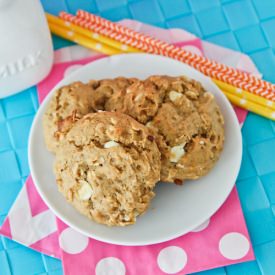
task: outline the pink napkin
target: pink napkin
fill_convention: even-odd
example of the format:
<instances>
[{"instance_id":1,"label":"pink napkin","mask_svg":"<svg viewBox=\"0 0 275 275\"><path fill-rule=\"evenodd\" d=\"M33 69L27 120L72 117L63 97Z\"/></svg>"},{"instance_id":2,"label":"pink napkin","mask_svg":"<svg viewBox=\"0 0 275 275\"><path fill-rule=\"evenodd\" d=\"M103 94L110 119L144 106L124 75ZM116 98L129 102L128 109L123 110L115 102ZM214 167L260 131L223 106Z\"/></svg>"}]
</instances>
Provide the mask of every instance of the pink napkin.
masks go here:
<instances>
[{"instance_id":1,"label":"pink napkin","mask_svg":"<svg viewBox=\"0 0 275 275\"><path fill-rule=\"evenodd\" d=\"M255 259L254 258L252 249L237 193L235 188L217 213L192 232L186 235L164 243L155 245L138 247L129 247L106 244L86 237L70 228L61 221L54 216L41 199L34 186L31 177L29 177L8 215L0 231L4 235L37 250L52 256L62 258L65 274L107 274L112 271L112 274L124 274L127 270L127 274L175 274L179 272L188 273ZM200 54L204 53L209 58L214 52L218 53L217 61L221 61L230 52L231 60L235 60L235 64L227 64L244 69L253 73L257 73L255 66L246 56L202 41L187 32L178 30L164 30L130 21L124 21L125 24L145 33L150 33L169 42L173 42L185 48ZM55 65L50 75L38 86L39 100L42 101L52 87L65 76L82 65L104 56L86 51L78 47L74 47L60 50L56 52L56 60L68 62ZM240 109L235 109L241 125L245 118L246 112ZM86 59L71 61L81 57Z\"/></svg>"},{"instance_id":2,"label":"pink napkin","mask_svg":"<svg viewBox=\"0 0 275 275\"><path fill-rule=\"evenodd\" d=\"M244 220L236 189L234 188L228 199L223 205L218 212L200 226L188 234L170 241L159 244L149 246L131 247L107 244L84 236L69 227L57 218L60 245L62 250L62 258L65 274L90 274L91 270L98 274L165 274L190 273L226 265L237 263L254 259L253 252Z\"/></svg>"}]
</instances>

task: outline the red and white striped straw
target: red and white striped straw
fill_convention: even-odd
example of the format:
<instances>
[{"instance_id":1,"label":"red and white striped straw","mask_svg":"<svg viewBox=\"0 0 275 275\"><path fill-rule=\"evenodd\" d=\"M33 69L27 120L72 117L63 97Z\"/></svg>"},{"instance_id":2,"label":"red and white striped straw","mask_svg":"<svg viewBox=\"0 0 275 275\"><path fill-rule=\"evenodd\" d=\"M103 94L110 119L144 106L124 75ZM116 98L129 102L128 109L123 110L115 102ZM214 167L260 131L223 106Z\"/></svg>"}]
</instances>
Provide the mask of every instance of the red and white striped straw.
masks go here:
<instances>
[{"instance_id":1,"label":"red and white striped straw","mask_svg":"<svg viewBox=\"0 0 275 275\"><path fill-rule=\"evenodd\" d=\"M108 20L103 19L99 17L98 19L103 20L104 24L98 24L99 21L93 23L85 18L81 17L76 17L64 12L60 13L60 17L65 20L69 21L77 25L109 37L120 42L131 46L141 50L145 52L157 54L167 56L188 64L193 67L205 74L209 76L243 89L259 95L269 99L275 101L275 93L266 89L266 88L256 86L252 83L247 82L243 79L239 79L232 75L227 74L222 70L217 70L217 68L210 67L206 65L212 62L209 60L203 64L199 61L201 57L185 51L172 45L170 45L165 42L160 41L160 43L165 44L169 46L169 48L174 47L177 51L168 51L166 47L160 47L154 42L143 42L147 38L143 35L138 33L137 32L138 36L142 36L142 39L139 38L127 36L124 31L123 33L119 32L122 28L127 29L127 33L135 31L126 28L115 23L110 22L111 27L106 27ZM148 36L151 40L156 40L152 38ZM84 12L86 15L90 13Z\"/></svg>"}]
</instances>

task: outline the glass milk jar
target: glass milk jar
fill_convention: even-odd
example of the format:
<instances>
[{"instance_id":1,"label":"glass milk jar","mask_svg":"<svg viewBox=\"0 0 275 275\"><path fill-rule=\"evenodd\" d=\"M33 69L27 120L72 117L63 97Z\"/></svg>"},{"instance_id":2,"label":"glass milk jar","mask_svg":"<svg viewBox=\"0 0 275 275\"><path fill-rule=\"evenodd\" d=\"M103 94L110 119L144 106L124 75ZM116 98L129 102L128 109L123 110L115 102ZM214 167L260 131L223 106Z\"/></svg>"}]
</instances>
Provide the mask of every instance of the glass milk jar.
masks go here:
<instances>
[{"instance_id":1,"label":"glass milk jar","mask_svg":"<svg viewBox=\"0 0 275 275\"><path fill-rule=\"evenodd\" d=\"M51 68L53 61L53 48L50 34L45 15L39 0L0 0L0 98L19 92L37 83L47 76Z\"/></svg>"}]
</instances>

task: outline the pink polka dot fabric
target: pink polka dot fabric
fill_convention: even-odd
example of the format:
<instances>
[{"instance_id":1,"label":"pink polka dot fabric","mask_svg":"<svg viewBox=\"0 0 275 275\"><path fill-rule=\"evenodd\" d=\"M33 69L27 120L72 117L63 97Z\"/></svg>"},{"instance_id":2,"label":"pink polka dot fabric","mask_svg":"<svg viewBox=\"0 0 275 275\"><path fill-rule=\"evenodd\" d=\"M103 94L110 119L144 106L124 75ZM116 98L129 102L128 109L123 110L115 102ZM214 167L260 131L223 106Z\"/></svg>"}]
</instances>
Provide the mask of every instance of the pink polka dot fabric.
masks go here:
<instances>
[{"instance_id":1,"label":"pink polka dot fabric","mask_svg":"<svg viewBox=\"0 0 275 275\"><path fill-rule=\"evenodd\" d=\"M76 232L61 221L57 220L59 235L59 241L61 249L63 265L66 274L94 274L98 275L109 274L138 274L184 274L236 263L253 260L254 256L239 201L236 189L234 189L219 211L201 226L188 234L173 240L159 244L147 246L134 247L113 245L94 240L84 236Z\"/></svg>"},{"instance_id":2,"label":"pink polka dot fabric","mask_svg":"<svg viewBox=\"0 0 275 275\"><path fill-rule=\"evenodd\" d=\"M59 235L59 241L62 253L62 259L64 268L66 274L95 274L99 275L106 274L127 274L146 274L184 274L236 263L254 259L253 252L244 220L236 189L234 189L219 211L201 226L188 234L170 241L159 244L147 246L133 247L121 246L108 244L86 237L75 231L59 220L57 220Z\"/></svg>"}]
</instances>

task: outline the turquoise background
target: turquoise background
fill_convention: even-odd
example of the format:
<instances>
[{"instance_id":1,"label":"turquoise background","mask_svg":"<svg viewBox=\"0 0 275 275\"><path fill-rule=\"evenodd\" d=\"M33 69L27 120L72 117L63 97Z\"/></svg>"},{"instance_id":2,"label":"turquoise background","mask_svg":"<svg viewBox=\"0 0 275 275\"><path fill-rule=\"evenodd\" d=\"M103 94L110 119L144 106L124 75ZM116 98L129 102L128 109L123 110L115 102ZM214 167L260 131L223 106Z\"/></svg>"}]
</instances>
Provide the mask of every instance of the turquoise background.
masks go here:
<instances>
[{"instance_id":1,"label":"turquoise background","mask_svg":"<svg viewBox=\"0 0 275 275\"><path fill-rule=\"evenodd\" d=\"M74 13L77 9L81 8L114 21L126 18L131 18L165 28L183 28L208 41L248 54L254 61L266 80L275 83L275 0L226 0L222 1L214 0L125 0L58 0L42 0L42 4L47 12L55 14L62 10ZM242 129L244 154L241 169L237 183L237 187L256 256L256 261L216 269L198 273L204 275L256 275L261 274L270 275L275 274L275 164L274 160L275 152L275 123L250 113ZM29 173L27 157L27 145L29 130L34 116L38 107L36 88L32 87L16 95L0 100L0 223L2 223ZM0 274L7 275L11 274L18 275L46 274L55 275L62 274L62 266L60 261L33 251L13 241L0 236ZM72 44L54 36L54 43L55 49Z\"/></svg>"}]
</instances>

